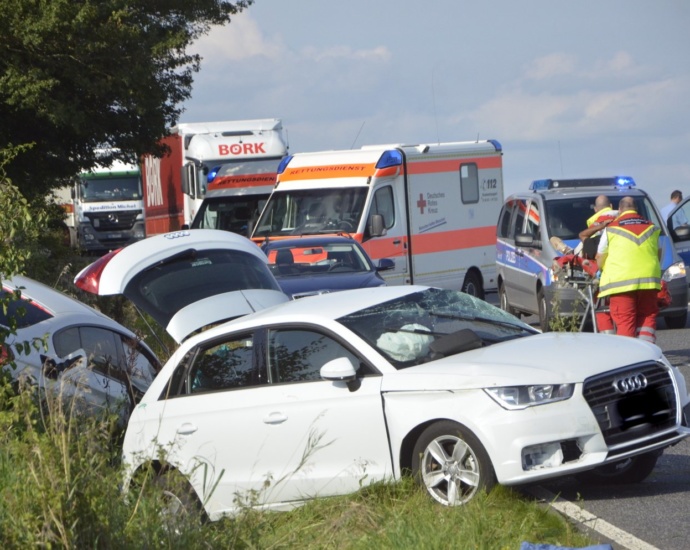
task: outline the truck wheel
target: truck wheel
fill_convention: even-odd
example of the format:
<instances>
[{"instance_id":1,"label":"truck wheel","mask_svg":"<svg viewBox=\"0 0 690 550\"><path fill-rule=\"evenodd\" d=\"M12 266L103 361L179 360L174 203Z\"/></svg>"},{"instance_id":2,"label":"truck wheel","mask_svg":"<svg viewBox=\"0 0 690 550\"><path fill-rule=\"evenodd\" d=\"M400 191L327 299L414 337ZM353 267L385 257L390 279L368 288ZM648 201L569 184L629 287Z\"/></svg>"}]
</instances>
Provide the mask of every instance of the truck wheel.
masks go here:
<instances>
[{"instance_id":1,"label":"truck wheel","mask_svg":"<svg viewBox=\"0 0 690 550\"><path fill-rule=\"evenodd\" d=\"M480 277L473 271L468 271L465 277L461 290L463 292L480 299L484 299L484 294Z\"/></svg>"},{"instance_id":2,"label":"truck wheel","mask_svg":"<svg viewBox=\"0 0 690 550\"><path fill-rule=\"evenodd\" d=\"M445 419L430 425L421 435L415 445L412 458L412 471L416 480L434 500L446 506L455 506L467 503L481 490L488 491L497 484L495 473L487 453L483 446L475 436L462 425Z\"/></svg>"},{"instance_id":3,"label":"truck wheel","mask_svg":"<svg viewBox=\"0 0 690 550\"><path fill-rule=\"evenodd\" d=\"M649 476L653 470L659 457L662 453L658 451L655 451L643 454L577 474L577 478L585 483L592 484L629 484L641 482Z\"/></svg>"},{"instance_id":4,"label":"truck wheel","mask_svg":"<svg viewBox=\"0 0 690 550\"><path fill-rule=\"evenodd\" d=\"M687 321L687 311L679 316L665 316L664 319L667 328L672 329L680 329L685 328Z\"/></svg>"},{"instance_id":5,"label":"truck wheel","mask_svg":"<svg viewBox=\"0 0 690 550\"><path fill-rule=\"evenodd\" d=\"M502 281L499 285L499 304L501 309L511 314L511 315L518 316L518 314L516 310L510 306L505 288L505 285Z\"/></svg>"},{"instance_id":6,"label":"truck wheel","mask_svg":"<svg viewBox=\"0 0 690 550\"><path fill-rule=\"evenodd\" d=\"M542 332L549 332L551 329L550 325L551 321L551 317L550 306L546 297L543 287L540 287L537 294L538 307L538 311L540 326Z\"/></svg>"}]
</instances>

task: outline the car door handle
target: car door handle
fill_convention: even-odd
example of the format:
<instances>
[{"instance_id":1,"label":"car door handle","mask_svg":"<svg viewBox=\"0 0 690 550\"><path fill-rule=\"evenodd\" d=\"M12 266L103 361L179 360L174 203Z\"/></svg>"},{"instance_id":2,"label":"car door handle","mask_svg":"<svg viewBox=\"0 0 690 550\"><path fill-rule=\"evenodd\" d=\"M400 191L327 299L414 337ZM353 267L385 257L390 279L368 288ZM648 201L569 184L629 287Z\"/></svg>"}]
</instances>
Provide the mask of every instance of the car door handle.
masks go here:
<instances>
[{"instance_id":1,"label":"car door handle","mask_svg":"<svg viewBox=\"0 0 690 550\"><path fill-rule=\"evenodd\" d=\"M401 244L401 240L394 240L392 244L394 245L398 245Z\"/></svg>"},{"instance_id":2,"label":"car door handle","mask_svg":"<svg viewBox=\"0 0 690 550\"><path fill-rule=\"evenodd\" d=\"M197 426L191 423L185 423L178 427L177 432L178 434L185 435L189 435L197 431Z\"/></svg>"},{"instance_id":3,"label":"car door handle","mask_svg":"<svg viewBox=\"0 0 690 550\"><path fill-rule=\"evenodd\" d=\"M264 423L269 424L279 424L285 422L288 416L281 412L272 412L267 415L263 418Z\"/></svg>"}]
</instances>

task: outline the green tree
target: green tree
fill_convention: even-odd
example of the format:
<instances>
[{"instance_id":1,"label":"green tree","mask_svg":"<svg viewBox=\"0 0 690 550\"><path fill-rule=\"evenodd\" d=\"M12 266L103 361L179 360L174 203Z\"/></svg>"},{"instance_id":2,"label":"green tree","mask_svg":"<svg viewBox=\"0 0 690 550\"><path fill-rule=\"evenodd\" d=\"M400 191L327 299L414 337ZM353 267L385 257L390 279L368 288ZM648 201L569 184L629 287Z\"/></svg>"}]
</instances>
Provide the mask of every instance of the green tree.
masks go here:
<instances>
[{"instance_id":1,"label":"green tree","mask_svg":"<svg viewBox=\"0 0 690 550\"><path fill-rule=\"evenodd\" d=\"M10 149L12 145L35 144L31 149L16 157L6 168L7 174L25 195L43 194L60 180L92 167L95 162L94 149L105 146L117 148L120 159L132 162L140 153L161 152L157 142L178 119L182 111L181 103L190 97L194 73L199 70L201 58L186 52L192 42L210 30L211 26L228 24L232 16L252 4L253 0L70 0L0 0L0 148Z\"/></svg>"}]
</instances>

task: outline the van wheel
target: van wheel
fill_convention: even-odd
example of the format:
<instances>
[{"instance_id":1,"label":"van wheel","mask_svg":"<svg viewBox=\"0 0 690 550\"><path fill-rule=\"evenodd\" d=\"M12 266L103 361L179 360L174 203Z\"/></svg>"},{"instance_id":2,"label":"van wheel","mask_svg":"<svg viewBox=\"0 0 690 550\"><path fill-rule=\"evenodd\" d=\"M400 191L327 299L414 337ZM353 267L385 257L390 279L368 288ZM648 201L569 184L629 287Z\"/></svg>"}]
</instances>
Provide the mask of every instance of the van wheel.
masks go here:
<instances>
[{"instance_id":1,"label":"van wheel","mask_svg":"<svg viewBox=\"0 0 690 550\"><path fill-rule=\"evenodd\" d=\"M461 290L465 293L480 299L484 299L484 294L480 277L473 271L468 271L465 277Z\"/></svg>"},{"instance_id":2,"label":"van wheel","mask_svg":"<svg viewBox=\"0 0 690 550\"><path fill-rule=\"evenodd\" d=\"M456 506L466 504L480 491L490 491L496 484L496 478L492 464L486 451L476 436L460 424L447 420L434 423L424 430L415 445L412 458L412 471L416 480L434 500L446 506Z\"/></svg>"},{"instance_id":3,"label":"van wheel","mask_svg":"<svg viewBox=\"0 0 690 550\"><path fill-rule=\"evenodd\" d=\"M681 329L686 327L687 321L687 312L686 312L678 316L665 316L664 319L667 328L672 329Z\"/></svg>"},{"instance_id":4,"label":"van wheel","mask_svg":"<svg viewBox=\"0 0 690 550\"><path fill-rule=\"evenodd\" d=\"M499 304L501 309L511 314L511 315L518 316L518 314L516 310L510 306L505 288L505 285L502 281L499 285Z\"/></svg>"},{"instance_id":5,"label":"van wheel","mask_svg":"<svg viewBox=\"0 0 690 550\"><path fill-rule=\"evenodd\" d=\"M538 291L537 295L538 305L538 311L540 326L542 332L549 332L551 329L550 325L551 321L551 316L550 307L543 288L542 286Z\"/></svg>"}]
</instances>

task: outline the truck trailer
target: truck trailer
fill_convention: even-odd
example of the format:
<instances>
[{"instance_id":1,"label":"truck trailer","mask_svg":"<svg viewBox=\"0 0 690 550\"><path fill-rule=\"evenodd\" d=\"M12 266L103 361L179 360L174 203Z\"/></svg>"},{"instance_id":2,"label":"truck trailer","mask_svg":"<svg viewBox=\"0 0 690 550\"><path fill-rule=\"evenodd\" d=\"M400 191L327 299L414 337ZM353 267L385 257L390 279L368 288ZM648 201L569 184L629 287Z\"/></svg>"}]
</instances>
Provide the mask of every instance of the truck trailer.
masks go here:
<instances>
[{"instance_id":1,"label":"truck trailer","mask_svg":"<svg viewBox=\"0 0 690 550\"><path fill-rule=\"evenodd\" d=\"M144 189L147 236L164 233L187 227L224 229L246 234L252 218L256 216L275 184L276 170L281 158L287 153L287 145L283 135L282 122L278 119L259 119L253 120L177 124L164 140L170 152L160 159L149 154L143 158Z\"/></svg>"}]
</instances>

